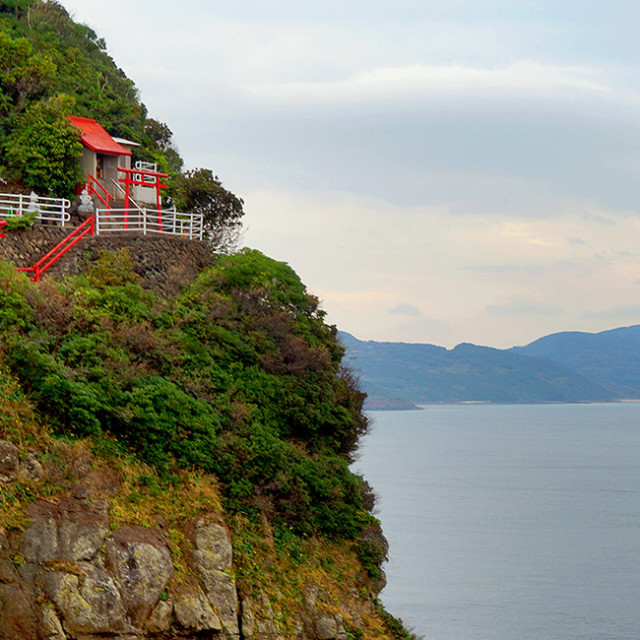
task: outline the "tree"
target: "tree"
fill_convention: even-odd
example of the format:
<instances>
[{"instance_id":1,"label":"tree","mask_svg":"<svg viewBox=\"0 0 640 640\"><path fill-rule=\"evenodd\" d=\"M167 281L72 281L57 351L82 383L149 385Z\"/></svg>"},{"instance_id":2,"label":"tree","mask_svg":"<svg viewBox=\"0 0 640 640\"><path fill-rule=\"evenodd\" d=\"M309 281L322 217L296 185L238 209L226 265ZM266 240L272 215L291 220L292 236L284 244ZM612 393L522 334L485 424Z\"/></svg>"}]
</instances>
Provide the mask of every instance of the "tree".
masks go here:
<instances>
[{"instance_id":1,"label":"tree","mask_svg":"<svg viewBox=\"0 0 640 640\"><path fill-rule=\"evenodd\" d=\"M32 44L25 38L12 38L9 34L0 32L0 117L6 117L11 112L20 112L24 107L27 101L44 94L56 70L55 64L45 57L38 54L34 54Z\"/></svg>"},{"instance_id":2,"label":"tree","mask_svg":"<svg viewBox=\"0 0 640 640\"><path fill-rule=\"evenodd\" d=\"M30 8L35 2L34 0L3 0L0 3L0 14L12 14L18 17L20 17L26 14Z\"/></svg>"},{"instance_id":3,"label":"tree","mask_svg":"<svg viewBox=\"0 0 640 640\"><path fill-rule=\"evenodd\" d=\"M70 123L66 115L71 111L72 100L67 96L58 96L47 100L42 100L31 105L17 118L17 125L4 142L4 161L12 177L19 179L26 188L34 190L41 194L47 194L59 197L71 197L80 178L79 160L82 153L82 146L79 133Z\"/></svg>"},{"instance_id":4,"label":"tree","mask_svg":"<svg viewBox=\"0 0 640 640\"><path fill-rule=\"evenodd\" d=\"M177 179L177 186L173 194L177 207L181 210L188 212L202 213L204 219L205 239L214 247L220 249L228 249L237 243L241 227L241 219L244 214L243 205L243 200L224 188L219 178L209 169L200 168L186 172Z\"/></svg>"},{"instance_id":5,"label":"tree","mask_svg":"<svg viewBox=\"0 0 640 640\"><path fill-rule=\"evenodd\" d=\"M139 149L136 155L141 159L157 163L160 170L165 171L175 178L182 170L183 161L173 140L173 134L169 127L164 123L152 118L147 118L144 127L144 133L146 137L145 144L146 149Z\"/></svg>"}]
</instances>

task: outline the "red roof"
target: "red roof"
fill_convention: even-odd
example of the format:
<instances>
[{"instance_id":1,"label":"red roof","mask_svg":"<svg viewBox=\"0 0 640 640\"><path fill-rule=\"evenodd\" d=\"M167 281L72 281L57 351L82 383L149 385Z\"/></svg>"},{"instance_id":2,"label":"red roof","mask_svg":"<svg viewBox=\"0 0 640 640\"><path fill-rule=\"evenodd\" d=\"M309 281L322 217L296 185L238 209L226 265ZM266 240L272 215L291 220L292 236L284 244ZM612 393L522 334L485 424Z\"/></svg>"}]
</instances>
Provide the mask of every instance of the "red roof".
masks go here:
<instances>
[{"instance_id":1,"label":"red roof","mask_svg":"<svg viewBox=\"0 0 640 640\"><path fill-rule=\"evenodd\" d=\"M81 131L81 142L90 149L99 153L114 155L127 155L131 157L132 153L116 142L99 123L92 119L74 116L69 116L70 123Z\"/></svg>"}]
</instances>

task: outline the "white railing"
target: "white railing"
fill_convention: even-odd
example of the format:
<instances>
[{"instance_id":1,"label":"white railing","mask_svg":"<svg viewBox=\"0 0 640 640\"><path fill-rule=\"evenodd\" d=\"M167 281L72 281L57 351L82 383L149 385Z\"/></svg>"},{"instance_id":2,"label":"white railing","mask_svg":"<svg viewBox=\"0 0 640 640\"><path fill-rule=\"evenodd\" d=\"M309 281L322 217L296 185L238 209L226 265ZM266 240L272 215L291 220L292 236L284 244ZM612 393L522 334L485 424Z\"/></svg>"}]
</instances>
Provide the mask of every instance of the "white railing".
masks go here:
<instances>
[{"instance_id":1,"label":"white railing","mask_svg":"<svg viewBox=\"0 0 640 640\"><path fill-rule=\"evenodd\" d=\"M151 172L157 172L157 163L151 162L141 161L139 160L135 162L134 168L139 170ZM153 176L138 174L134 174L134 178L138 181L147 183L152 186L155 185L155 180Z\"/></svg>"},{"instance_id":2,"label":"white railing","mask_svg":"<svg viewBox=\"0 0 640 640\"><path fill-rule=\"evenodd\" d=\"M96 235L131 233L170 235L202 240L203 236L203 214L182 213L175 211L148 209L131 209L97 209L95 231Z\"/></svg>"},{"instance_id":3,"label":"white railing","mask_svg":"<svg viewBox=\"0 0 640 640\"><path fill-rule=\"evenodd\" d=\"M0 193L0 218L7 219L16 216L21 216L25 213L36 211L36 220L59 223L63 228L70 219L69 211L71 204L69 200L61 198L54 198L39 196L33 192L29 195L19 194L10 194Z\"/></svg>"},{"instance_id":4,"label":"white railing","mask_svg":"<svg viewBox=\"0 0 640 640\"><path fill-rule=\"evenodd\" d=\"M112 179L112 182L117 189L125 196L125 201L128 197L129 204L134 206L141 214L144 214L144 211L139 205L131 196L127 196L126 191L121 187L119 183Z\"/></svg>"}]
</instances>

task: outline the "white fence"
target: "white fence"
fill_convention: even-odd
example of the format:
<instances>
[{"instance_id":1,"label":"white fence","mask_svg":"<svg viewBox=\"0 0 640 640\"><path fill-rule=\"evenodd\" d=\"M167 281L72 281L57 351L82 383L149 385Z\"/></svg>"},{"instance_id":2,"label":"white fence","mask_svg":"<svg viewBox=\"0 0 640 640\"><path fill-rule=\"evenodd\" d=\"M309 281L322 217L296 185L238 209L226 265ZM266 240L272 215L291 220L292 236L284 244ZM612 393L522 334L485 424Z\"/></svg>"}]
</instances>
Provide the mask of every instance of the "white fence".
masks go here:
<instances>
[{"instance_id":1,"label":"white fence","mask_svg":"<svg viewBox=\"0 0 640 640\"><path fill-rule=\"evenodd\" d=\"M70 201L66 199L45 197L32 193L29 195L0 193L0 218L7 219L27 213L35 211L37 220L57 223L64 227L65 223L69 222L70 218L69 210L71 205Z\"/></svg>"},{"instance_id":2,"label":"white fence","mask_svg":"<svg viewBox=\"0 0 640 640\"><path fill-rule=\"evenodd\" d=\"M132 208L128 209L96 209L95 230L96 235L133 233L170 235L202 240L203 236L203 214L180 213L176 211L139 208Z\"/></svg>"}]
</instances>

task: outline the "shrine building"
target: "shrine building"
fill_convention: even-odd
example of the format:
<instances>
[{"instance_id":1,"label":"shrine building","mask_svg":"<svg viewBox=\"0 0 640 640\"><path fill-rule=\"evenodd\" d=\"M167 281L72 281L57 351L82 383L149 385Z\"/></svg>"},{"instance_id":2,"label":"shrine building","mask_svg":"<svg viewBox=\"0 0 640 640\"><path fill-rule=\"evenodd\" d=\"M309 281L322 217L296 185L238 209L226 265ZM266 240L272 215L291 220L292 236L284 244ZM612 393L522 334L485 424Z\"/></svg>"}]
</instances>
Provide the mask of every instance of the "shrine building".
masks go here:
<instances>
[{"instance_id":1,"label":"shrine building","mask_svg":"<svg viewBox=\"0 0 640 640\"><path fill-rule=\"evenodd\" d=\"M130 197L143 204L152 204L159 208L161 203L160 190L166 186L159 183L161 178L167 175L157 173L156 166L148 163L138 162L132 168L132 150L140 145L135 142L112 136L94 119L68 115L70 123L80 131L80 138L83 148L80 166L90 192L94 192L99 198L101 194L109 200L121 200ZM85 185L79 185L80 189Z\"/></svg>"}]
</instances>

